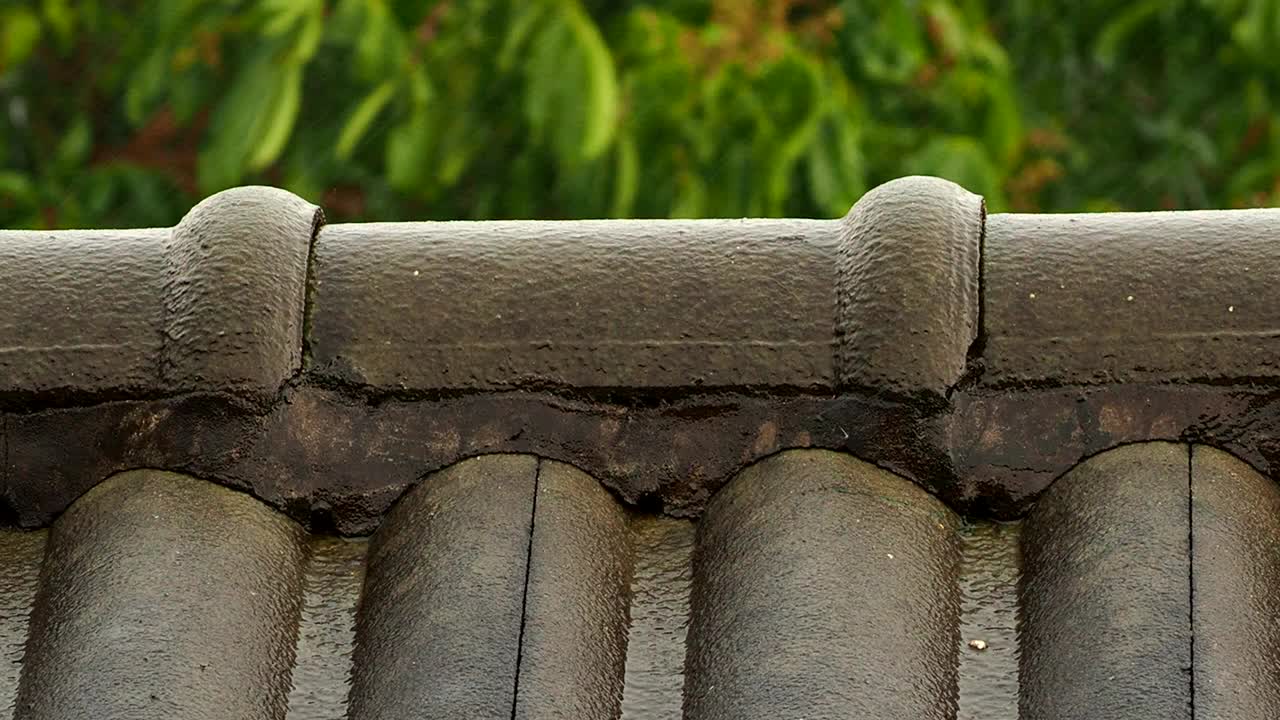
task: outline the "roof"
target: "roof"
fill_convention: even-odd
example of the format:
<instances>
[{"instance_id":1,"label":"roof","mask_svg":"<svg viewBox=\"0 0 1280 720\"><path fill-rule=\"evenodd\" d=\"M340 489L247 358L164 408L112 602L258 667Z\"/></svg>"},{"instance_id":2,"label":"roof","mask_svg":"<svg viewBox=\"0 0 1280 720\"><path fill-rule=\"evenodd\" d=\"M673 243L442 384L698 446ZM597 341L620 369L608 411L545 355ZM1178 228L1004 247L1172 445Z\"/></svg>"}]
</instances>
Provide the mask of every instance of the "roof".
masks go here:
<instances>
[{"instance_id":1,"label":"roof","mask_svg":"<svg viewBox=\"0 0 1280 720\"><path fill-rule=\"evenodd\" d=\"M1279 703L1280 491L1273 483L1280 351L1277 210L1043 216L986 214L981 199L944 180L906 177L871 191L841 220L589 221L325 225L319 209L280 189L239 187L208 198L172 229L0 233L0 495L6 520L0 589L0 697L14 701L17 717L518 718L1117 718L1268 717Z\"/></svg>"}]
</instances>

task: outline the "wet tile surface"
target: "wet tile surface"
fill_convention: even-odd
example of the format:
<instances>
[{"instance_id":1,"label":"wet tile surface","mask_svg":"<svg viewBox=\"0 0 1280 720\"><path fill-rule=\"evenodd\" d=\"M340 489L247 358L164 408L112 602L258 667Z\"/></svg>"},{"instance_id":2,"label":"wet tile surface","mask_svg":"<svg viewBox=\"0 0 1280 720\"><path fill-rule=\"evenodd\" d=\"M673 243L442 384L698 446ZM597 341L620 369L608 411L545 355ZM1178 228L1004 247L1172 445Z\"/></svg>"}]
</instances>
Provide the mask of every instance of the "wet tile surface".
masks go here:
<instances>
[{"instance_id":1,"label":"wet tile surface","mask_svg":"<svg viewBox=\"0 0 1280 720\"><path fill-rule=\"evenodd\" d=\"M1018 649L1017 638L1018 586L1020 571L1019 524L978 522L966 525L961 531L962 547L960 576L961 596L959 667L959 705L958 720L1018 720Z\"/></svg>"},{"instance_id":2,"label":"wet tile surface","mask_svg":"<svg viewBox=\"0 0 1280 720\"><path fill-rule=\"evenodd\" d=\"M631 585L630 620L622 711L622 720L658 720L680 716L683 696L685 657L696 528L692 521L641 515L633 520L631 530L635 551L634 569Z\"/></svg>"},{"instance_id":3,"label":"wet tile surface","mask_svg":"<svg viewBox=\"0 0 1280 720\"><path fill-rule=\"evenodd\" d=\"M48 533L44 531L0 530L0 699L5 717L11 717L14 709L25 643L28 631L30 613L35 596Z\"/></svg>"},{"instance_id":4,"label":"wet tile surface","mask_svg":"<svg viewBox=\"0 0 1280 720\"><path fill-rule=\"evenodd\" d=\"M1017 524L963 520L917 486L883 469L825 450L786 451L740 475L697 521L635 512L574 467L525 455L480 456L423 479L370 539L311 535L253 498L179 474L145 471L122 474L82 498L47 532L0 531L0 699L15 718L67 718L92 703L95 717L342 719L426 717L530 718L748 720L778 717L990 720L1104 718L1147 720L1149 706L1170 707L1174 717L1195 718L1187 698L1195 690L1214 716L1264 720L1277 692L1265 667L1280 651L1265 623L1273 618L1280 490L1245 464L1219 451L1155 442L1097 456L1057 482ZM1148 658L1141 673L1120 673L1135 657ZM1195 665L1191 668L1191 631L1197 627Z\"/></svg>"},{"instance_id":5,"label":"wet tile surface","mask_svg":"<svg viewBox=\"0 0 1280 720\"><path fill-rule=\"evenodd\" d=\"M351 676L357 607L364 578L368 540L315 537L308 542L310 553L305 575L303 604L300 618L296 659L292 674L292 689L289 696L288 720L342 720L346 715Z\"/></svg>"}]
</instances>

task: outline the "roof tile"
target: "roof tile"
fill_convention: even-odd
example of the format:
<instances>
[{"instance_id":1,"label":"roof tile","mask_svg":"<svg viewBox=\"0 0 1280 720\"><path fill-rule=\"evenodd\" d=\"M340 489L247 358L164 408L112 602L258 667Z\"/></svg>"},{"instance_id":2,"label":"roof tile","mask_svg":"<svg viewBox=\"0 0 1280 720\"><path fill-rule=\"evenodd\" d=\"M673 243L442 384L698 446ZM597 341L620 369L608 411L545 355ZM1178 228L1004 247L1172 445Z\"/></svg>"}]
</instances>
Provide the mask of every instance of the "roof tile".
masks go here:
<instances>
[{"instance_id":1,"label":"roof tile","mask_svg":"<svg viewBox=\"0 0 1280 720\"><path fill-rule=\"evenodd\" d=\"M16 717L509 718L1024 718L1270 717L1279 700L1280 610L1280 491L1268 477L1280 461L1280 398L1270 344L1280 320L1268 313L1271 211L1091 216L985 216L980 198L944 181L911 177L872 191L842 220L371 224L320 229L317 208L281 191L255 187L215 195L172 230L0 232L0 509L9 521L51 529L0 536L0 702L14 702ZM334 540L332 529L371 538Z\"/></svg>"}]
</instances>

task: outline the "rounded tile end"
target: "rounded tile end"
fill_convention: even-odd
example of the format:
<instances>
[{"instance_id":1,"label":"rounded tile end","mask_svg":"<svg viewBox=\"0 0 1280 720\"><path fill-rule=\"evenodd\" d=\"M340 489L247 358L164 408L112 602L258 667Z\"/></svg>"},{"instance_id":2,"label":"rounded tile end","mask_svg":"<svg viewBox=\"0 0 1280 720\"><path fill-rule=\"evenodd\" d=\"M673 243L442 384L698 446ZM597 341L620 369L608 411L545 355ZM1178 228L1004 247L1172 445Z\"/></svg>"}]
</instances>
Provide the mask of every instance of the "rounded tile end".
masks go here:
<instances>
[{"instance_id":1,"label":"rounded tile end","mask_svg":"<svg viewBox=\"0 0 1280 720\"><path fill-rule=\"evenodd\" d=\"M222 390L273 393L301 366L303 319L309 257L312 240L324 220L320 208L285 190L262 186L232 188L214 195L195 205L172 231L166 252L165 344L162 356L162 375L172 391Z\"/></svg>"},{"instance_id":2,"label":"rounded tile end","mask_svg":"<svg viewBox=\"0 0 1280 720\"><path fill-rule=\"evenodd\" d=\"M944 397L965 373L968 351L979 336L979 267L985 212L983 199L952 182L935 177L913 176L890 181L866 193L843 219L838 259L837 372L842 386L869 388L910 396L929 395Z\"/></svg>"}]
</instances>

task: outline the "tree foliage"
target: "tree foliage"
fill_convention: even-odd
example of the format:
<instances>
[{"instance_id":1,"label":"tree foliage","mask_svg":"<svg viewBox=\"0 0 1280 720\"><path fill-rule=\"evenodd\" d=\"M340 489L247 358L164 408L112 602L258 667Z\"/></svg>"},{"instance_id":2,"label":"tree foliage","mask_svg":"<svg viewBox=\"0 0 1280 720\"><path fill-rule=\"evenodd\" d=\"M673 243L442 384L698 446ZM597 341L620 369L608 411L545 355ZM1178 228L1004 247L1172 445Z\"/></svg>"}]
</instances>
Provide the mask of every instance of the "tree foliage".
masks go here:
<instances>
[{"instance_id":1,"label":"tree foliage","mask_svg":"<svg viewBox=\"0 0 1280 720\"><path fill-rule=\"evenodd\" d=\"M869 186L909 172L942 175L984 194L992 209L1042 211L1272 205L1280 191L1277 96L1280 82L1271 61L1280 45L1280 0L648 0L163 0L12 0L0 6L0 227L171 225L198 197L236 184L273 183L323 203L335 219L840 215Z\"/></svg>"}]
</instances>

